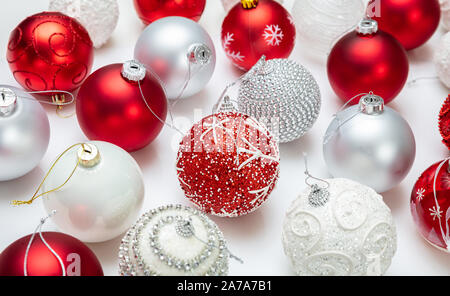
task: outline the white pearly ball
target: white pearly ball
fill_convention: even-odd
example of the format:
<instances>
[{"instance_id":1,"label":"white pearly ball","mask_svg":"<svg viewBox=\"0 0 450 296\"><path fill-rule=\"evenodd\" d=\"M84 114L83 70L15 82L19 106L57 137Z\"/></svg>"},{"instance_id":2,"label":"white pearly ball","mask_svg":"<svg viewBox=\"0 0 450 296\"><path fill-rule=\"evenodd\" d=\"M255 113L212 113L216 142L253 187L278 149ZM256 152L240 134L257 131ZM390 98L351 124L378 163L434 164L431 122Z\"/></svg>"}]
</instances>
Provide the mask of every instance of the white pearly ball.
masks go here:
<instances>
[{"instance_id":1,"label":"white pearly ball","mask_svg":"<svg viewBox=\"0 0 450 296\"><path fill-rule=\"evenodd\" d=\"M390 210L383 201L381 195L377 194L373 189L348 179L329 179L328 197L325 190L315 185L303 191L292 204L286 215L283 226L282 241L285 253L292 263L295 271L298 275L334 275L338 276L349 275L361 276L366 275L381 275L386 272L396 251L396 230Z\"/></svg>"},{"instance_id":2,"label":"white pearly ball","mask_svg":"<svg viewBox=\"0 0 450 296\"><path fill-rule=\"evenodd\" d=\"M49 7L49 11L57 11L74 18L80 22L86 29L88 31L92 41L93 41L94 47L99 48L105 44L111 36L118 22L119 14L119 9L117 0L50 0Z\"/></svg>"},{"instance_id":3,"label":"white pearly ball","mask_svg":"<svg viewBox=\"0 0 450 296\"><path fill-rule=\"evenodd\" d=\"M227 12L235 5L240 2L242 1L240 0L221 0L225 10ZM283 2L283 0L274 0L282 4Z\"/></svg>"},{"instance_id":4,"label":"white pearly ball","mask_svg":"<svg viewBox=\"0 0 450 296\"><path fill-rule=\"evenodd\" d=\"M442 24L446 30L450 31L450 0L439 0L441 8L441 18Z\"/></svg>"},{"instance_id":5,"label":"white pearly ball","mask_svg":"<svg viewBox=\"0 0 450 296\"><path fill-rule=\"evenodd\" d=\"M435 51L434 60L435 65L438 76L443 84L450 88L450 32L447 32L441 39Z\"/></svg>"}]
</instances>

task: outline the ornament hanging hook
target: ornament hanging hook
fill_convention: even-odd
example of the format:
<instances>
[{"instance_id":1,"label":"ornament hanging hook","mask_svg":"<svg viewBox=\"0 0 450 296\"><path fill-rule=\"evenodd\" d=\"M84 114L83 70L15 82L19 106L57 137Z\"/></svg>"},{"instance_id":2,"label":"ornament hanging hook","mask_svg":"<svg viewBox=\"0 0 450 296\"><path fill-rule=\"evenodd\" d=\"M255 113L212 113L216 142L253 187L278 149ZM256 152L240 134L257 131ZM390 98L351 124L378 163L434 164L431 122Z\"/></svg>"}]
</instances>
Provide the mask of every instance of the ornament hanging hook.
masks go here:
<instances>
[{"instance_id":1,"label":"ornament hanging hook","mask_svg":"<svg viewBox=\"0 0 450 296\"><path fill-rule=\"evenodd\" d=\"M309 171L308 167L308 163L307 158L308 157L307 153L304 152L303 155L304 160L305 168L304 174L308 177L305 178L305 184L311 187L315 184L310 183L309 180L312 179L319 181L327 185L326 186L324 189L328 189L330 187L330 183L327 181L323 179L316 177L312 176Z\"/></svg>"},{"instance_id":2,"label":"ornament hanging hook","mask_svg":"<svg viewBox=\"0 0 450 296\"><path fill-rule=\"evenodd\" d=\"M311 190L308 197L308 201L311 206L316 207L320 207L325 205L329 200L330 193L328 189L330 188L330 183L323 179L313 176L309 173L307 159L307 154L303 153L304 160L305 164L305 172L304 172L307 177L305 179L305 183L309 186ZM312 179L317 180L327 185L322 187L315 183L310 183L309 180Z\"/></svg>"}]
</instances>

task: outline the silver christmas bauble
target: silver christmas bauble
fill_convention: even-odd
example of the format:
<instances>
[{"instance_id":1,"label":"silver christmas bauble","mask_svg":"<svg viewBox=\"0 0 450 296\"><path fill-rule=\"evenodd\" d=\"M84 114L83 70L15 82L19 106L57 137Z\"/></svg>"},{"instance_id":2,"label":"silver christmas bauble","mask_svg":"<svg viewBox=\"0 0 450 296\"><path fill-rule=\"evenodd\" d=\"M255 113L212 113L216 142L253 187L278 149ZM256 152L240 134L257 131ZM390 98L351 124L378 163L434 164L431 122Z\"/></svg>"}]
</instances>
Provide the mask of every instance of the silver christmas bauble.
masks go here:
<instances>
[{"instance_id":1,"label":"silver christmas bauble","mask_svg":"<svg viewBox=\"0 0 450 296\"><path fill-rule=\"evenodd\" d=\"M25 92L15 87L4 85L0 85L0 181L6 181L18 178L26 174L35 168L39 163L47 150L50 137L50 127L48 118L45 111L38 101Z\"/></svg>"},{"instance_id":2,"label":"silver christmas bauble","mask_svg":"<svg viewBox=\"0 0 450 296\"><path fill-rule=\"evenodd\" d=\"M434 57L434 61L438 77L444 85L448 88L450 88L450 32L449 32L442 36L440 41L435 51Z\"/></svg>"},{"instance_id":3,"label":"silver christmas bauble","mask_svg":"<svg viewBox=\"0 0 450 296\"><path fill-rule=\"evenodd\" d=\"M49 5L49 11L57 11L74 18L80 22L87 30L93 43L94 47L99 48L107 42L111 36L117 25L119 16L119 9L117 0L50 0Z\"/></svg>"},{"instance_id":4,"label":"silver christmas bauble","mask_svg":"<svg viewBox=\"0 0 450 296\"><path fill-rule=\"evenodd\" d=\"M347 179L330 179L328 188L320 187L315 185L303 191L287 211L283 226L282 241L285 253L289 258L297 275L345 276L380 275L386 272L396 251L396 230L390 210L385 204L380 196L371 188Z\"/></svg>"},{"instance_id":5,"label":"silver christmas bauble","mask_svg":"<svg viewBox=\"0 0 450 296\"><path fill-rule=\"evenodd\" d=\"M152 71L160 78L165 89L167 98L172 99L176 99L182 94L181 98L189 97L201 91L206 85L210 79L214 71L216 60L216 55L214 45L208 33L197 23L187 18L181 17L165 17L150 24L141 34L136 44L134 54L135 59L142 63L151 71Z\"/></svg>"},{"instance_id":6,"label":"silver christmas bauble","mask_svg":"<svg viewBox=\"0 0 450 296\"><path fill-rule=\"evenodd\" d=\"M121 275L130 276L148 276L152 275L173 276L227 275L229 254L226 247L226 243L222 233L214 222L202 213L192 208L179 205L168 205L147 212L134 224L124 237L119 249L119 266Z\"/></svg>"},{"instance_id":7,"label":"silver christmas bauble","mask_svg":"<svg viewBox=\"0 0 450 296\"><path fill-rule=\"evenodd\" d=\"M412 131L405 119L394 110L384 105L384 101L381 97L370 94L362 97L359 104L348 108L338 113L328 128L324 138L323 149L325 161L331 174L335 177L347 178L366 185L381 193L390 190L401 182L409 172L415 159L416 147L415 139Z\"/></svg>"},{"instance_id":8,"label":"silver christmas bauble","mask_svg":"<svg viewBox=\"0 0 450 296\"><path fill-rule=\"evenodd\" d=\"M274 59L266 61L264 55L258 62L245 76L239 89L238 106L240 112L245 113L257 119L268 127L268 128L281 143L290 142L304 135L313 125L317 119L320 111L321 103L321 98L319 86L314 78L306 68L291 60L285 59Z\"/></svg>"}]
</instances>

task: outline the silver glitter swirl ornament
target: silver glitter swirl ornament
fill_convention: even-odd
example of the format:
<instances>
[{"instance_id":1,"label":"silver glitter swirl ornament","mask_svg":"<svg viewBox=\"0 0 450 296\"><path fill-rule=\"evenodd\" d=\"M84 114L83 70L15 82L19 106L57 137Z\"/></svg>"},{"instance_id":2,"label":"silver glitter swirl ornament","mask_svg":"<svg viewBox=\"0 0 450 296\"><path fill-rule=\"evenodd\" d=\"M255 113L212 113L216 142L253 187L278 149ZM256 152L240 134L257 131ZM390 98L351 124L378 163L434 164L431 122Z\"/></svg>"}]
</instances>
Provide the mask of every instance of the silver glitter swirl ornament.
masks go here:
<instances>
[{"instance_id":1,"label":"silver glitter swirl ornament","mask_svg":"<svg viewBox=\"0 0 450 296\"><path fill-rule=\"evenodd\" d=\"M166 92L167 98L172 99L184 98L192 96L202 90L209 81L214 71L216 60L216 55L214 45L208 33L197 23L189 19L182 17L165 17L150 24L141 34L136 44L134 54L135 59L142 63L159 77L163 83Z\"/></svg>"},{"instance_id":2,"label":"silver glitter swirl ornament","mask_svg":"<svg viewBox=\"0 0 450 296\"><path fill-rule=\"evenodd\" d=\"M244 77L239 89L238 106L240 112L247 114L257 119L267 127L281 143L290 142L304 135L313 125L317 119L320 111L321 103L320 89L316 81L309 71L304 67L291 60L285 59L278 59L266 60L264 55Z\"/></svg>"},{"instance_id":3,"label":"silver glitter swirl ornament","mask_svg":"<svg viewBox=\"0 0 450 296\"><path fill-rule=\"evenodd\" d=\"M311 187L303 191L287 211L283 226L282 241L285 253L289 258L297 274L303 276L319 275L324 276L346 276L381 275L386 272L396 251L396 230L390 210L385 204L380 196L371 188L347 179L330 179L325 181L330 185L326 188L321 188L318 192L316 187ZM317 202L321 199L317 192L327 193L321 195L323 202Z\"/></svg>"},{"instance_id":4,"label":"silver glitter swirl ornament","mask_svg":"<svg viewBox=\"0 0 450 296\"><path fill-rule=\"evenodd\" d=\"M352 106L338 113L328 128L324 138L323 149L324 157L330 173L335 177L347 178L369 186L380 193L388 191L400 183L406 176L410 170L415 159L416 145L413 133L408 123L402 116L392 109L384 105L383 98L369 93L361 98L359 105Z\"/></svg>"},{"instance_id":5,"label":"silver glitter swirl ornament","mask_svg":"<svg viewBox=\"0 0 450 296\"><path fill-rule=\"evenodd\" d=\"M226 247L226 243L222 233L214 222L202 213L192 208L180 205L167 205L147 212L131 227L122 240L119 250L119 262L120 274L126 276L148 276L152 275L173 276L228 275L228 259L230 255Z\"/></svg>"},{"instance_id":6,"label":"silver glitter swirl ornament","mask_svg":"<svg viewBox=\"0 0 450 296\"><path fill-rule=\"evenodd\" d=\"M50 127L48 118L45 111L38 101L25 92L15 87L4 85L0 85L0 181L5 181L18 178L26 174L35 168L39 163L47 150L50 137Z\"/></svg>"}]
</instances>

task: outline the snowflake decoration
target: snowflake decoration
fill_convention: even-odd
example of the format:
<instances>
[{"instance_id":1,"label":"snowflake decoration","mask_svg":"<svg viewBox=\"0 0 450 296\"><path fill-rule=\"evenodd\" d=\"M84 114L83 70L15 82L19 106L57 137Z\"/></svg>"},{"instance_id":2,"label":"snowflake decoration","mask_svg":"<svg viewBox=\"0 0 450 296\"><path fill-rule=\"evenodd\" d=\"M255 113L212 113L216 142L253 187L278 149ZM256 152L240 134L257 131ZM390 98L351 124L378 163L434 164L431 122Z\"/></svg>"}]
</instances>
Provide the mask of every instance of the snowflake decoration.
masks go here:
<instances>
[{"instance_id":1,"label":"snowflake decoration","mask_svg":"<svg viewBox=\"0 0 450 296\"><path fill-rule=\"evenodd\" d=\"M433 206L433 208L429 208L430 212L430 214L433 218L433 220L434 222L437 217L440 221L440 219L442 216L443 211L441 211L439 206Z\"/></svg>"},{"instance_id":2,"label":"snowflake decoration","mask_svg":"<svg viewBox=\"0 0 450 296\"><path fill-rule=\"evenodd\" d=\"M421 201L422 201L424 197L425 189L421 188L417 190L416 195L417 195L416 197L416 201L420 202Z\"/></svg>"},{"instance_id":3,"label":"snowflake decoration","mask_svg":"<svg viewBox=\"0 0 450 296\"><path fill-rule=\"evenodd\" d=\"M241 55L240 51L234 51L230 50L230 46L232 41L234 41L234 33L230 33L228 32L222 41L224 50L228 57L229 57L236 61L244 61L245 56Z\"/></svg>"},{"instance_id":4,"label":"snowflake decoration","mask_svg":"<svg viewBox=\"0 0 450 296\"><path fill-rule=\"evenodd\" d=\"M273 46L279 46L284 36L284 35L281 29L278 25L266 25L266 27L264 31L263 36L267 44Z\"/></svg>"}]
</instances>

